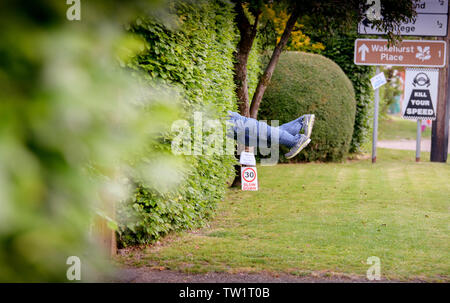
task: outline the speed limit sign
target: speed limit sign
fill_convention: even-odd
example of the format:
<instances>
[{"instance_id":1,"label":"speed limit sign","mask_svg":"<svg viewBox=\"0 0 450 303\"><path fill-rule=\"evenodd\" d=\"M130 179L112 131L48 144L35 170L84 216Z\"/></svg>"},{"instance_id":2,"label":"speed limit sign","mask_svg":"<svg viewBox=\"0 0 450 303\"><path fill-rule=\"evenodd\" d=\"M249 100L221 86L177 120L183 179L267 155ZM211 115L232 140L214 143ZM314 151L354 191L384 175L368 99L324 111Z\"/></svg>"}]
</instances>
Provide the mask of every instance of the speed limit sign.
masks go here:
<instances>
[{"instance_id":1,"label":"speed limit sign","mask_svg":"<svg viewBox=\"0 0 450 303\"><path fill-rule=\"evenodd\" d=\"M242 190L247 191L257 191L258 189L257 172L256 167L241 167L241 178Z\"/></svg>"}]
</instances>

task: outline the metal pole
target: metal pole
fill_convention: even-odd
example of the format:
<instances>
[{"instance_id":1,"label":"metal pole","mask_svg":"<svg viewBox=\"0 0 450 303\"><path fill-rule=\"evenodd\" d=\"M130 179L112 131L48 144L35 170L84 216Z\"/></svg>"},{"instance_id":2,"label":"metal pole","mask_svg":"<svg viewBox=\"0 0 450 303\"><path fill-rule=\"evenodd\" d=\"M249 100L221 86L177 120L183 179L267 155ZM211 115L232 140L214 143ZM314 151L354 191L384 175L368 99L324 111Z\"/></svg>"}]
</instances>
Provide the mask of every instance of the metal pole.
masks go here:
<instances>
[{"instance_id":1,"label":"metal pole","mask_svg":"<svg viewBox=\"0 0 450 303\"><path fill-rule=\"evenodd\" d=\"M372 163L376 163L376 150L378 131L378 122L379 102L379 89L378 87L375 91L374 106L374 112L373 129L372 158ZM380 74L380 69L378 65L376 69L376 74Z\"/></svg>"},{"instance_id":2,"label":"metal pole","mask_svg":"<svg viewBox=\"0 0 450 303\"><path fill-rule=\"evenodd\" d=\"M416 162L420 162L421 144L421 128L422 120L418 119L417 122L417 128L416 145Z\"/></svg>"}]
</instances>

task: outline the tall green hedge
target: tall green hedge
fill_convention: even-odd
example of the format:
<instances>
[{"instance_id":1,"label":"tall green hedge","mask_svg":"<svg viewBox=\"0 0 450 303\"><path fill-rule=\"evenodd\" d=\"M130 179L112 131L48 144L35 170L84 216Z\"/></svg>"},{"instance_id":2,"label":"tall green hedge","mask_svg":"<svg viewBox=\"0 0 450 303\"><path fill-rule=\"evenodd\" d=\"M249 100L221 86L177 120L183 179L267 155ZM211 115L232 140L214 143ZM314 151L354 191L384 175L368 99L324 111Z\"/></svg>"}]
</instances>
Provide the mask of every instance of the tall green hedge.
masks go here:
<instances>
[{"instance_id":1,"label":"tall green hedge","mask_svg":"<svg viewBox=\"0 0 450 303\"><path fill-rule=\"evenodd\" d=\"M238 37L233 18L231 2L219 0L173 2L173 9L178 25L170 29L154 19L139 19L131 26L130 31L144 38L147 43L146 50L128 67L145 72L150 79L161 79L165 82L178 87L181 91L184 98L185 119L192 121L193 111L204 111L209 119L219 119L225 116L227 110L236 110L236 101L234 92L233 73L234 52ZM223 198L227 182L234 173L233 166L235 160L233 156L183 156L187 167L187 178L174 190L167 192L161 192L141 182L137 182L134 196L121 206L118 212L120 223L120 240L122 245L150 242L172 231L197 227L202 225L212 215L217 201ZM255 79L259 71L258 54L253 52L250 59L250 80ZM162 139L168 152L170 152L170 134ZM256 80L250 82L250 90L254 90Z\"/></svg>"},{"instance_id":2,"label":"tall green hedge","mask_svg":"<svg viewBox=\"0 0 450 303\"><path fill-rule=\"evenodd\" d=\"M352 84L336 63L320 55L297 52L287 52L282 54L261 104L259 118L269 120L279 120L280 125L291 120L295 119L301 115L311 113L316 115L316 120L312 135L312 143L294 159L312 161L316 160L325 161L339 161L348 152L352 135L355 116L355 98Z\"/></svg>"}]
</instances>

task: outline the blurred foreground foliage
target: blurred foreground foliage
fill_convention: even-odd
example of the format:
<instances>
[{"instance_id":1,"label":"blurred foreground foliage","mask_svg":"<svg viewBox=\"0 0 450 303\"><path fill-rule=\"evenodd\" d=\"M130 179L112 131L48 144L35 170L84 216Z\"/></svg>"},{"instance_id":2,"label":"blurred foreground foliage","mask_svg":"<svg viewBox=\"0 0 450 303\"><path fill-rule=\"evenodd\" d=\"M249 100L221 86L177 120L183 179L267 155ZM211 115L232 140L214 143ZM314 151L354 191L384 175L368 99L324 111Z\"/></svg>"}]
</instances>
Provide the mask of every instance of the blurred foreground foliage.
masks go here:
<instances>
[{"instance_id":1,"label":"blurred foreground foliage","mask_svg":"<svg viewBox=\"0 0 450 303\"><path fill-rule=\"evenodd\" d=\"M99 256L101 251L89 231L94 213L103 214L99 205L123 199L128 195L126 184L129 175L138 175L151 184L148 172L158 164L158 168L175 169L181 165L175 158L159 148L161 133L168 131L172 122L178 118L178 94L174 90L142 81L139 73L125 72L118 63L125 64L135 55L144 49L144 43L126 31L123 26L140 14L157 13L163 17L165 11L154 1L81 1L81 21L67 21L66 12L70 6L59 0L40 1L1 1L0 6L0 250L0 282L66 281L67 256L79 256L82 266L81 279L92 279L103 268ZM144 153L152 155L153 160L138 157Z\"/></svg>"}]
</instances>

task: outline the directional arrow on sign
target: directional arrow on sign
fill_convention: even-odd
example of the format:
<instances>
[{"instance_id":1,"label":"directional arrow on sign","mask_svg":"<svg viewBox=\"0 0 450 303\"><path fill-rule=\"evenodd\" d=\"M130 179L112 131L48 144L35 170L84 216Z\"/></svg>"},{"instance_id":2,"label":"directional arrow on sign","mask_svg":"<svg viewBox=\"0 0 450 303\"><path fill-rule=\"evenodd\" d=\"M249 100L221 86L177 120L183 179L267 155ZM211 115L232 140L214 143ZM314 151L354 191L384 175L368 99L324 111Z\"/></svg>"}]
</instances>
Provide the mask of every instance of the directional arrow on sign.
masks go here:
<instances>
[{"instance_id":1,"label":"directional arrow on sign","mask_svg":"<svg viewBox=\"0 0 450 303\"><path fill-rule=\"evenodd\" d=\"M364 61L365 61L365 57L367 52L369 52L369 49L366 44L363 44L358 48L358 52L361 53L361 60Z\"/></svg>"}]
</instances>

